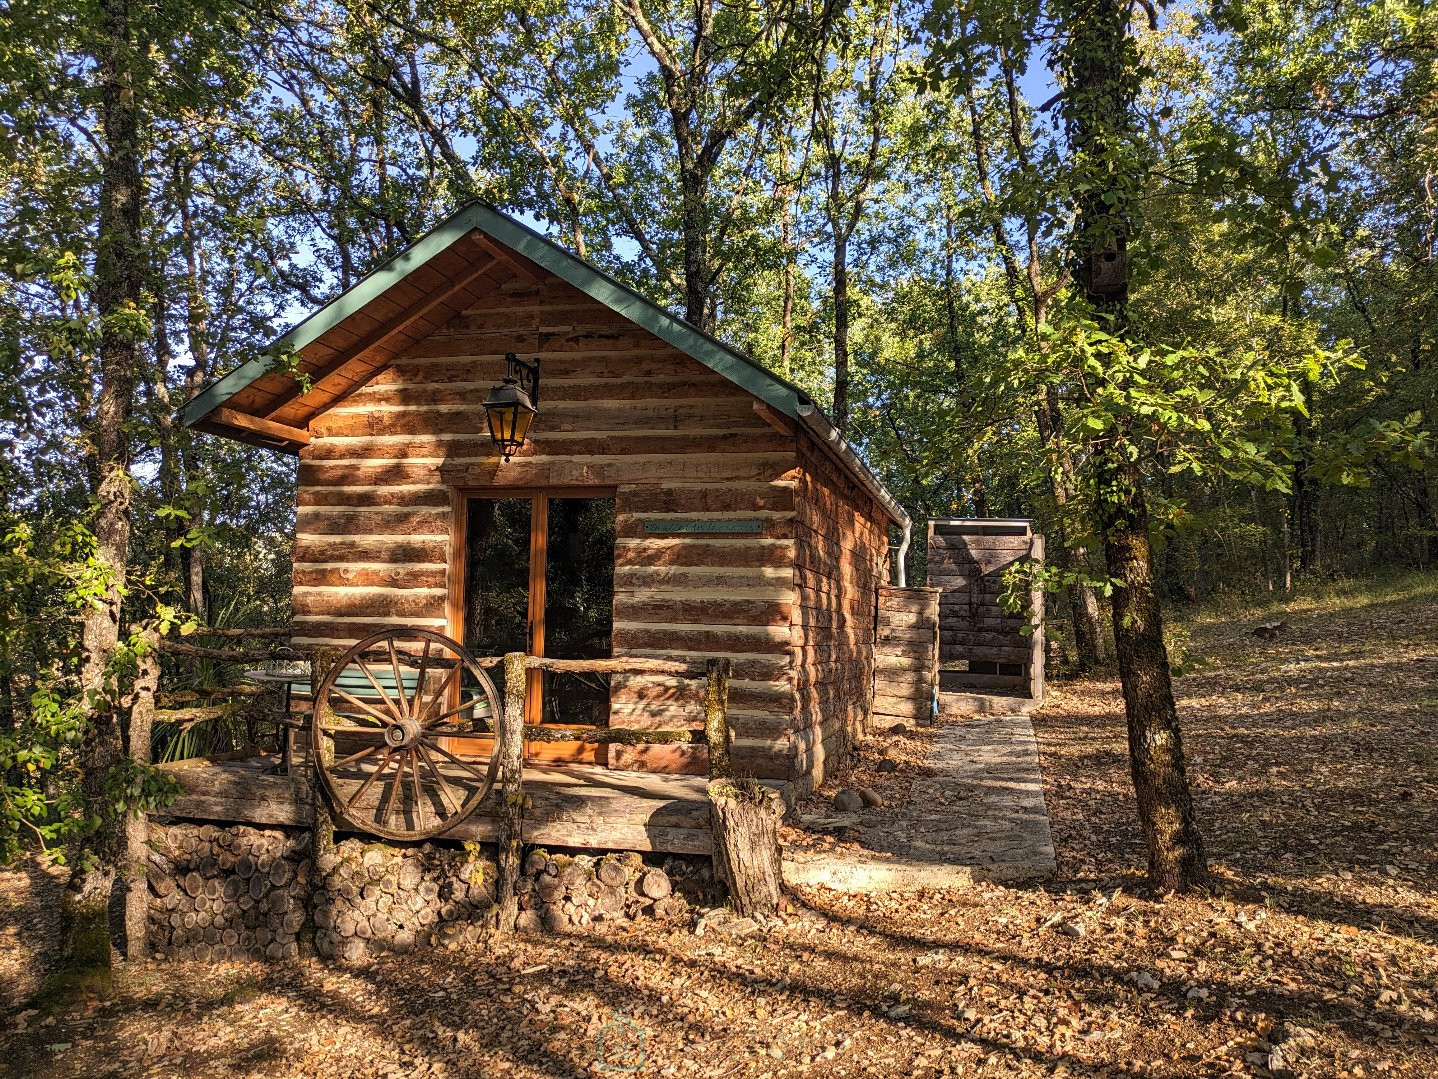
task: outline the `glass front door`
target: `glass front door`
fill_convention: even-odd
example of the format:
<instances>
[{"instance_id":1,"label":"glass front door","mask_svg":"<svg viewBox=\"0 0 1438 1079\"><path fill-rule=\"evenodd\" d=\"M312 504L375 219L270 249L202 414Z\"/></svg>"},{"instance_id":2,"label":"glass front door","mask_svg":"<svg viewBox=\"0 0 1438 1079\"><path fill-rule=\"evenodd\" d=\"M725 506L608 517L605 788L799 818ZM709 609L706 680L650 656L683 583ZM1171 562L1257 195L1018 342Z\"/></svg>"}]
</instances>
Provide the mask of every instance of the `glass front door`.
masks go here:
<instances>
[{"instance_id":1,"label":"glass front door","mask_svg":"<svg viewBox=\"0 0 1438 1079\"><path fill-rule=\"evenodd\" d=\"M612 656L612 629L615 499L581 492L543 492L514 497L472 497L467 500L463 610L465 644L476 656L499 656L514 650L550 658L594 659ZM527 723L588 728L608 725L609 676L531 671L527 680ZM530 755L575 760L599 760L598 747L574 743L532 743ZM503 668L493 669L497 687L503 692Z\"/></svg>"}]
</instances>

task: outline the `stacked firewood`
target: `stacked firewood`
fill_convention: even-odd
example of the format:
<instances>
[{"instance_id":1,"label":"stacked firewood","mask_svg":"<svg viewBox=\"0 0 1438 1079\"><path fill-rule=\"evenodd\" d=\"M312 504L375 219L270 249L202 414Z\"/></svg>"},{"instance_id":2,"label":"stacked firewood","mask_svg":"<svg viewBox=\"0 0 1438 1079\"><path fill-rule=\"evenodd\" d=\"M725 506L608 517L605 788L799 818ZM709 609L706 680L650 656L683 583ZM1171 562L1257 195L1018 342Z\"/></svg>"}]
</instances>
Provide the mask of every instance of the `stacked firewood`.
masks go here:
<instances>
[{"instance_id":1,"label":"stacked firewood","mask_svg":"<svg viewBox=\"0 0 1438 1079\"><path fill-rule=\"evenodd\" d=\"M638 853L628 852L598 856L552 854L536 849L528 855L518 887L520 911L517 926L520 930L562 932L581 930L596 923L631 919L647 915L663 918L683 917L690 905L676 891L671 875L663 868L646 865Z\"/></svg>"},{"instance_id":2,"label":"stacked firewood","mask_svg":"<svg viewBox=\"0 0 1438 1079\"><path fill-rule=\"evenodd\" d=\"M320 955L351 962L386 952L405 954L417 947L444 942L480 929L489 921L494 904L495 862L480 855L473 845L458 850L426 843L416 848L400 848L350 839L338 844L335 854L319 858L315 901L316 949Z\"/></svg>"},{"instance_id":3,"label":"stacked firewood","mask_svg":"<svg viewBox=\"0 0 1438 1079\"><path fill-rule=\"evenodd\" d=\"M149 944L154 952L168 957L219 960L248 958L277 960L297 957L309 883L308 834L236 826L221 828L207 824L151 824Z\"/></svg>"},{"instance_id":4,"label":"stacked firewood","mask_svg":"<svg viewBox=\"0 0 1438 1079\"><path fill-rule=\"evenodd\" d=\"M475 943L495 924L497 867L492 847L432 843L402 848L350 837L311 863L309 832L205 824L151 825L149 944L153 952L174 958L207 960L295 958L310 933L318 955L352 963L385 953L407 953L417 948ZM526 859L518 883L519 929L531 931L572 932L646 916L677 920L690 914L690 900L713 894L716 885L707 859L666 858L661 866L648 863L636 852L600 855L560 854L533 849Z\"/></svg>"}]
</instances>

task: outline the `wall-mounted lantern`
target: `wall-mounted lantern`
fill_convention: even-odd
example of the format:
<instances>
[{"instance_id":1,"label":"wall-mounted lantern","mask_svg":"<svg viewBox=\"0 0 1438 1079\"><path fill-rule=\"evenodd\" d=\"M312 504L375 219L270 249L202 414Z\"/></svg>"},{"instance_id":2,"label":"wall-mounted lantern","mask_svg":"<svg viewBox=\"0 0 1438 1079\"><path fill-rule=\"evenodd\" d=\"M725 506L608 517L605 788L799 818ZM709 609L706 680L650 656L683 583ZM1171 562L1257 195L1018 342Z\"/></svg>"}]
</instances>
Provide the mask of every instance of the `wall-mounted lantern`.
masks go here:
<instances>
[{"instance_id":1,"label":"wall-mounted lantern","mask_svg":"<svg viewBox=\"0 0 1438 1079\"><path fill-rule=\"evenodd\" d=\"M506 463L523 445L531 422L538 411L539 395L539 359L530 364L522 361L512 352L506 355L506 375L501 384L493 389L483 403L492 440L500 450Z\"/></svg>"}]
</instances>

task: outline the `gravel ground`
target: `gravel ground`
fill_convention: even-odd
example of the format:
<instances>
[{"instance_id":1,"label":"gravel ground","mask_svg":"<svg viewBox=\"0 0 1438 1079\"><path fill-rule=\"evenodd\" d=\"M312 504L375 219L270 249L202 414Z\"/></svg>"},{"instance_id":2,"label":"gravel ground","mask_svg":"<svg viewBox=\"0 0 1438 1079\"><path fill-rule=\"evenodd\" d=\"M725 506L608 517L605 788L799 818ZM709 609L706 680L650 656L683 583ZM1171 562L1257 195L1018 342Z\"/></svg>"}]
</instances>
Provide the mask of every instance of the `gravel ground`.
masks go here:
<instances>
[{"instance_id":1,"label":"gravel ground","mask_svg":"<svg viewBox=\"0 0 1438 1079\"><path fill-rule=\"evenodd\" d=\"M1061 875L1040 886L974 888L890 899L804 891L781 924L746 938L655 924L595 936L514 938L471 949L399 956L345 971L309 961L270 965L151 964L125 973L119 995L53 1015L11 1010L0 1038L0 1074L206 1076L575 1076L613 1072L665 1076L992 1076L1071 1075L1431 1076L1438 1073L1438 870L1434 845L1438 790L1438 591L1282 611L1290 626L1275 642L1256 642L1240 621L1200 625L1193 648L1209 661L1178 682L1198 804L1216 870L1210 895L1148 896L1127 777L1120 702L1112 682L1070 683L1035 717ZM34 870L0 877L0 970L11 1002L32 989L49 926Z\"/></svg>"}]
</instances>

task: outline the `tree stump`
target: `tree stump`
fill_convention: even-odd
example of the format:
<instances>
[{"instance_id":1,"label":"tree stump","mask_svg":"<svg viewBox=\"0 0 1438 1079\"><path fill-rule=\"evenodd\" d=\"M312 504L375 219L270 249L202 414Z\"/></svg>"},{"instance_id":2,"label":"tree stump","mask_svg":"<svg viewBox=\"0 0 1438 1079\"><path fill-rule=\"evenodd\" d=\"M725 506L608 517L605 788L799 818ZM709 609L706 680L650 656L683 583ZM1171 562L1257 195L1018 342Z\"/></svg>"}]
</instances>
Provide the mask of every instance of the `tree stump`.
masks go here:
<instances>
[{"instance_id":1,"label":"tree stump","mask_svg":"<svg viewBox=\"0 0 1438 1079\"><path fill-rule=\"evenodd\" d=\"M716 872L728 888L733 908L742 916L773 915L779 908L782 877L777 824L784 808L778 793L752 780L715 779L708 784Z\"/></svg>"}]
</instances>

